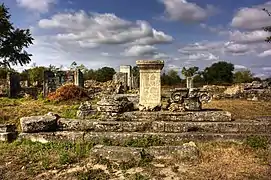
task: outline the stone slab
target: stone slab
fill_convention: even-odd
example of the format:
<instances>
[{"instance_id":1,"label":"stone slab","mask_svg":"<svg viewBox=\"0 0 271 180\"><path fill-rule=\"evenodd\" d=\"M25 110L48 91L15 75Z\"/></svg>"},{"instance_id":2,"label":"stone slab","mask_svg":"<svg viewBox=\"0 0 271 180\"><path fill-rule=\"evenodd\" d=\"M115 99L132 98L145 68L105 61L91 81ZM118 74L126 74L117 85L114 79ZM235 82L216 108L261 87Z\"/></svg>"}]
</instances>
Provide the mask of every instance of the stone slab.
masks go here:
<instances>
[{"instance_id":1,"label":"stone slab","mask_svg":"<svg viewBox=\"0 0 271 180\"><path fill-rule=\"evenodd\" d=\"M231 141L240 142L244 141L248 137L252 136L256 136L268 138L271 143L271 133L261 133L257 134L253 133L241 133L243 134L237 133L136 133L138 132L131 133L109 132L69 132L65 131L63 132L59 132L55 133L51 132L45 133L23 133L19 134L19 139L25 139L44 143L49 142L69 141L67 142L94 142L98 144L106 140L118 145L123 146L129 141L134 140L138 140L144 138L152 138L159 139L165 145L178 145L184 142L195 141Z\"/></svg>"},{"instance_id":2,"label":"stone slab","mask_svg":"<svg viewBox=\"0 0 271 180\"><path fill-rule=\"evenodd\" d=\"M45 133L23 133L19 134L19 139L28 139L26 140L36 141L44 143L49 142L57 142L61 141L68 142L92 142L98 144L105 141L110 142L116 145L125 146L128 141L135 140L139 140L143 138L150 138L150 139L154 138L159 141L163 142L163 145L179 145L184 143L182 142L196 141L194 142L200 141L198 142L211 141L227 141L242 142L247 138L251 136L255 136L264 137L268 139L271 144L271 134L269 133L209 133L141 133L133 132L135 133L111 132L70 132L64 131L55 133L51 132Z\"/></svg>"},{"instance_id":3,"label":"stone slab","mask_svg":"<svg viewBox=\"0 0 271 180\"><path fill-rule=\"evenodd\" d=\"M55 131L57 127L57 118L56 116L46 115L44 116L38 116L24 117L20 119L20 121L22 132L32 133L33 132L46 132Z\"/></svg>"},{"instance_id":4,"label":"stone slab","mask_svg":"<svg viewBox=\"0 0 271 180\"><path fill-rule=\"evenodd\" d=\"M0 133L0 141L7 142L11 142L17 138L17 134L19 133L15 132L6 132L4 133Z\"/></svg>"},{"instance_id":5,"label":"stone slab","mask_svg":"<svg viewBox=\"0 0 271 180\"><path fill-rule=\"evenodd\" d=\"M64 132L52 132L34 133L20 133L18 139L21 140L29 140L35 142L47 143L50 142L83 142L84 138L84 132L77 132L71 131L73 132L62 131Z\"/></svg>"},{"instance_id":6,"label":"stone slab","mask_svg":"<svg viewBox=\"0 0 271 180\"><path fill-rule=\"evenodd\" d=\"M137 122L133 121L104 121L90 120L86 120L64 119L62 118L58 120L58 130L65 131L83 131L90 132L88 131L99 132L158 132L173 133L196 132L224 133L271 133L271 122L267 122L245 121L241 122L236 121L230 122L185 122L163 121L141 121Z\"/></svg>"},{"instance_id":7,"label":"stone slab","mask_svg":"<svg viewBox=\"0 0 271 180\"><path fill-rule=\"evenodd\" d=\"M184 143L182 142L196 141L194 142L200 141L198 142L215 141L226 141L241 142L245 141L248 137L253 136L265 137L266 138L271 142L271 134L269 133L261 133L257 134L253 133L241 133L243 134L237 133L192 133L126 133L104 132L88 132L90 133L86 133L84 137L84 141L89 141L99 143L106 139L111 142L118 145L124 145L128 142L126 141L136 140L144 138L151 138L155 137L155 139L159 139L162 142L164 142L164 145L178 145Z\"/></svg>"},{"instance_id":8,"label":"stone slab","mask_svg":"<svg viewBox=\"0 0 271 180\"><path fill-rule=\"evenodd\" d=\"M123 113L122 116L117 117L115 120L126 121L155 121L183 121L188 122L186 121L200 122L204 121L215 122L226 122L233 121L232 117L230 112L224 111L213 111L205 110L207 111L203 111L183 112L171 112L167 111L153 112L139 112L141 111L127 112Z\"/></svg>"},{"instance_id":9,"label":"stone slab","mask_svg":"<svg viewBox=\"0 0 271 180\"><path fill-rule=\"evenodd\" d=\"M17 131L16 130L16 126L14 125L8 125L0 124L0 133L13 132Z\"/></svg>"},{"instance_id":10,"label":"stone slab","mask_svg":"<svg viewBox=\"0 0 271 180\"><path fill-rule=\"evenodd\" d=\"M191 142L178 146L156 146L145 148L131 147L109 146L104 146L99 145L94 147L91 151L91 155L96 156L102 157L113 161L118 161L123 162L134 161L139 162L142 158L141 154L143 151L148 155L150 155L153 159L154 160L175 160L175 162L177 157L180 160L185 159L194 160L198 159L200 155L199 150L195 144L195 143Z\"/></svg>"}]
</instances>

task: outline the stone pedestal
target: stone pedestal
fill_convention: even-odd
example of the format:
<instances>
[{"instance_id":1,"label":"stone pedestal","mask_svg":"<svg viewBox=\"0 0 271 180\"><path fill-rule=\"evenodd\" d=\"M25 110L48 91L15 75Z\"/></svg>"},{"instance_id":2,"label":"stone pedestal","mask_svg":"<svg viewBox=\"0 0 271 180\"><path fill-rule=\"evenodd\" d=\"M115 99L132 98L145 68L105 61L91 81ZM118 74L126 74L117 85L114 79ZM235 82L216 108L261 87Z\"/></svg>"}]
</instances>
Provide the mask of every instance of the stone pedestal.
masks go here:
<instances>
[{"instance_id":1,"label":"stone pedestal","mask_svg":"<svg viewBox=\"0 0 271 180\"><path fill-rule=\"evenodd\" d=\"M162 69L164 66L164 61L154 60L140 60L136 61L136 63L139 68L140 74L140 103L139 101L140 106L146 109L153 109L158 106L161 106L161 78L160 74Z\"/></svg>"}]
</instances>

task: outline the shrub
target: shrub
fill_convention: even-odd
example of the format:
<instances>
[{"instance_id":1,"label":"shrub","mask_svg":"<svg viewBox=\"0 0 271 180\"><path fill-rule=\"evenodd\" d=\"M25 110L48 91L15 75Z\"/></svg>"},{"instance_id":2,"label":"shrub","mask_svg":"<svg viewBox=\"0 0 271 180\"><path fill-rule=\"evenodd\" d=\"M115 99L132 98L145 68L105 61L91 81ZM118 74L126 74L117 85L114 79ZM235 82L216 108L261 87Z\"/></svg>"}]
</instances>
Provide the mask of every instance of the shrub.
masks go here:
<instances>
[{"instance_id":1,"label":"shrub","mask_svg":"<svg viewBox=\"0 0 271 180\"><path fill-rule=\"evenodd\" d=\"M251 136L246 139L246 144L251 147L257 149L267 149L268 145L268 139L263 137L255 136Z\"/></svg>"},{"instance_id":2,"label":"shrub","mask_svg":"<svg viewBox=\"0 0 271 180\"><path fill-rule=\"evenodd\" d=\"M61 101L74 100L78 100L84 98L88 98L88 96L84 89L72 84L69 84L62 86L56 90L56 91L49 94L47 98L50 100L55 101Z\"/></svg>"}]
</instances>

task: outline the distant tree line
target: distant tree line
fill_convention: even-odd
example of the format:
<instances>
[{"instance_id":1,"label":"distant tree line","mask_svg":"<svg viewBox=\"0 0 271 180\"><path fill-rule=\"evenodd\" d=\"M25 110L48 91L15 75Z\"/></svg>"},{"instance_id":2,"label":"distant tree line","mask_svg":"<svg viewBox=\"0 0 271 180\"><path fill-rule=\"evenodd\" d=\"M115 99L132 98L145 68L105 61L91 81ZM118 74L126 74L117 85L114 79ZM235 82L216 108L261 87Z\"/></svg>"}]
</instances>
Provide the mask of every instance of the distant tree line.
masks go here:
<instances>
[{"instance_id":1,"label":"distant tree line","mask_svg":"<svg viewBox=\"0 0 271 180\"><path fill-rule=\"evenodd\" d=\"M223 61L212 64L210 67L206 67L203 71L199 71L198 67L183 68L181 72L184 77L193 77L194 84L202 85L204 84L225 85L235 83L248 83L257 80L257 81L261 81L261 79L253 76L253 75L249 70L239 71L234 72L234 65ZM177 71L173 70L169 70L167 73L163 73L161 77L162 86L163 85L167 85L171 86L172 85L185 84L185 79L181 79Z\"/></svg>"}]
</instances>

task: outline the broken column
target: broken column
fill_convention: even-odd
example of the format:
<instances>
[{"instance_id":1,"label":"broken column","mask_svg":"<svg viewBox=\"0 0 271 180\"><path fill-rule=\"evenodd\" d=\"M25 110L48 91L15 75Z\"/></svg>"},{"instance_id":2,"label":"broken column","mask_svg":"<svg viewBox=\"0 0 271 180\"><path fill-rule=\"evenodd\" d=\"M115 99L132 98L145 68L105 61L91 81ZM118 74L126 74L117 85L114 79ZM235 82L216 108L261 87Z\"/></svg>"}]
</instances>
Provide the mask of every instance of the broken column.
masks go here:
<instances>
[{"instance_id":1,"label":"broken column","mask_svg":"<svg viewBox=\"0 0 271 180\"><path fill-rule=\"evenodd\" d=\"M130 65L123 65L121 66L120 67L120 72L123 73L127 73L127 83L128 89L131 89L132 85L132 69Z\"/></svg>"},{"instance_id":2,"label":"broken column","mask_svg":"<svg viewBox=\"0 0 271 180\"><path fill-rule=\"evenodd\" d=\"M160 73L164 66L164 61L156 60L139 60L135 62L139 68L140 76L140 103L139 101L140 106L140 110L146 109L147 110L154 109L157 107L161 106L161 77Z\"/></svg>"},{"instance_id":3,"label":"broken column","mask_svg":"<svg viewBox=\"0 0 271 180\"><path fill-rule=\"evenodd\" d=\"M187 77L186 80L186 84L188 89L194 88L193 87L193 77Z\"/></svg>"}]
</instances>

